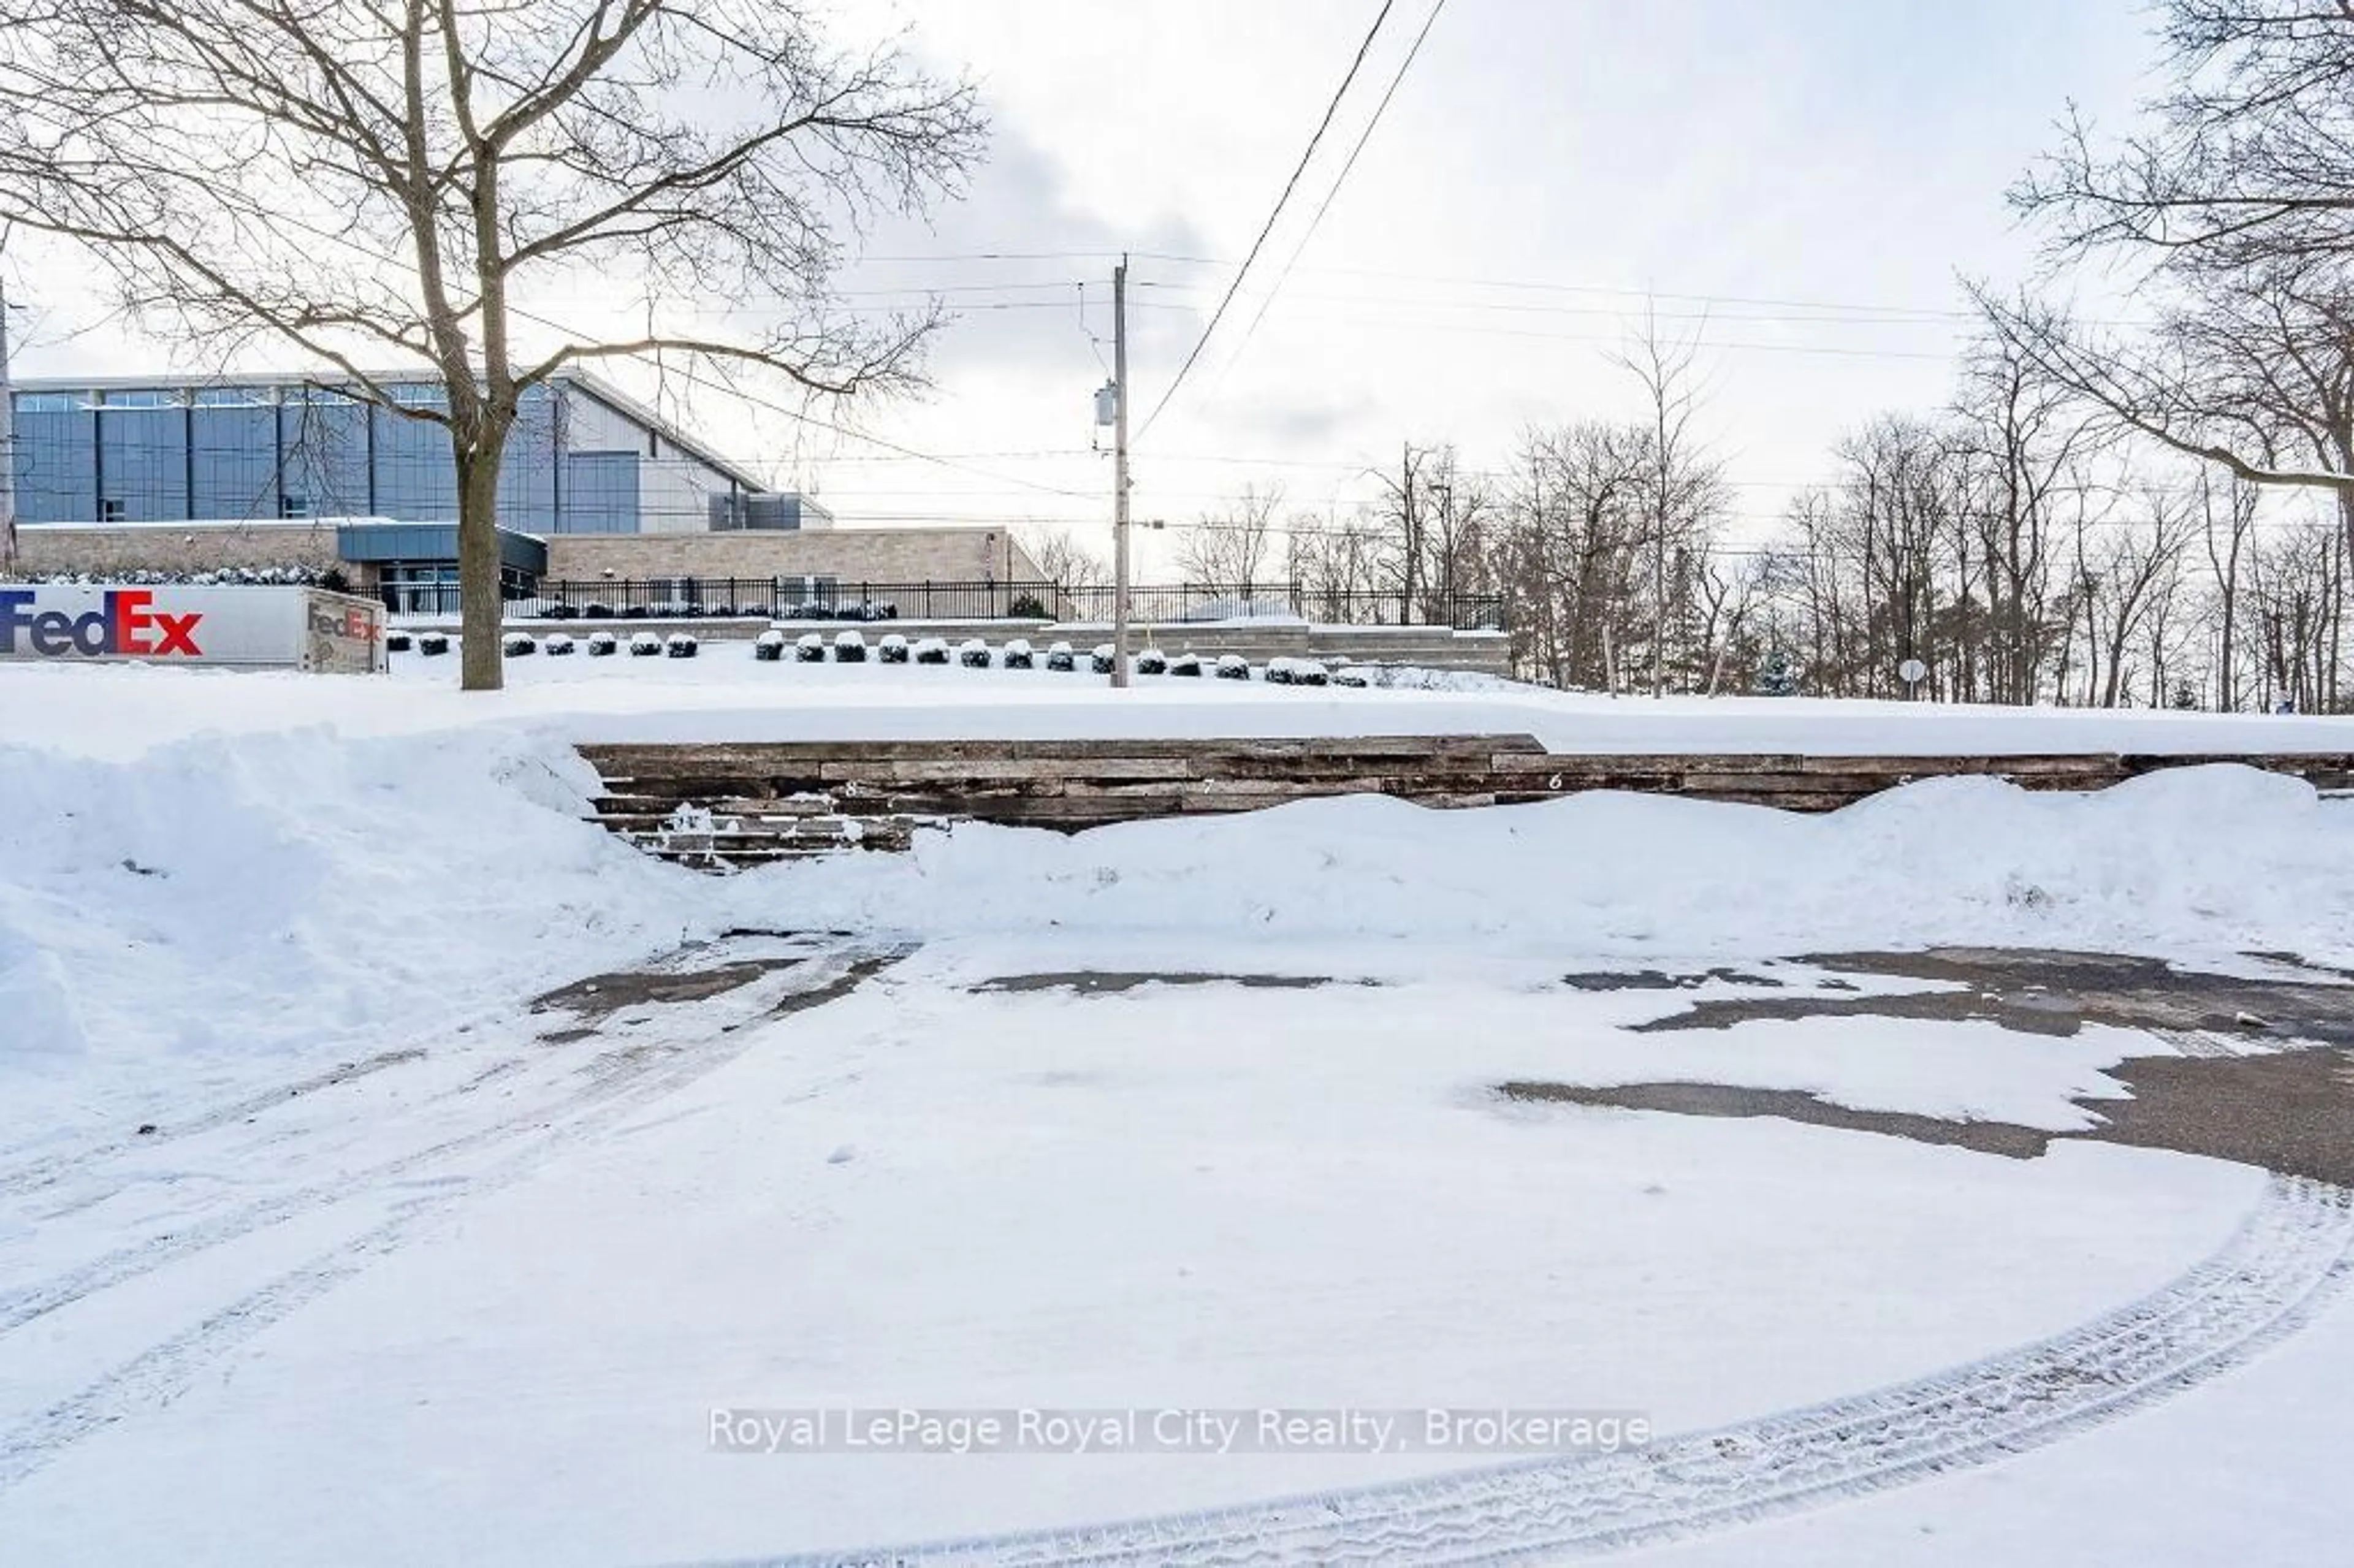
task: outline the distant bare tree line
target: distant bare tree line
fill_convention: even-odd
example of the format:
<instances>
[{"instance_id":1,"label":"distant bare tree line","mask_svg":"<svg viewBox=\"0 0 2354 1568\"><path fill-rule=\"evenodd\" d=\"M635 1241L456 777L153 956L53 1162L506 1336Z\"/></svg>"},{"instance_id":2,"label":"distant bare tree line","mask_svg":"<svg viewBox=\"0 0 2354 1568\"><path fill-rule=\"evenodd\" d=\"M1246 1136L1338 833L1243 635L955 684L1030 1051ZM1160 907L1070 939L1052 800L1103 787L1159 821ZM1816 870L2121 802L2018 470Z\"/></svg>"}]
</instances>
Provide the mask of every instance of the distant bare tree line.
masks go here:
<instances>
[{"instance_id":1,"label":"distant bare tree line","mask_svg":"<svg viewBox=\"0 0 2354 1568\"><path fill-rule=\"evenodd\" d=\"M2346 630L2354 560L2354 9L2277 0L2167 0L2153 14L2166 89L2148 109L2149 128L2109 146L2079 122L2010 195L2048 239L2046 272L2013 295L1972 283L1983 326L1948 408L1885 413L1839 443L1829 481L1797 495L1770 535L1736 535L1723 470L1695 437L1705 397L1693 339L1663 339L1652 319L1617 362L1639 384L1646 417L1622 422L1585 419L1525 431L1508 471L1477 476L1447 446L1408 450L1374 503L1293 535L1291 574L1303 582L1394 590L1411 604L1438 583L1491 585L1506 595L1518 667L1553 683L1612 692L1800 689L1821 694L1999 702L2354 710ZM2079 320L2042 296L2097 258L2149 320L2133 324Z\"/></svg>"}]
</instances>

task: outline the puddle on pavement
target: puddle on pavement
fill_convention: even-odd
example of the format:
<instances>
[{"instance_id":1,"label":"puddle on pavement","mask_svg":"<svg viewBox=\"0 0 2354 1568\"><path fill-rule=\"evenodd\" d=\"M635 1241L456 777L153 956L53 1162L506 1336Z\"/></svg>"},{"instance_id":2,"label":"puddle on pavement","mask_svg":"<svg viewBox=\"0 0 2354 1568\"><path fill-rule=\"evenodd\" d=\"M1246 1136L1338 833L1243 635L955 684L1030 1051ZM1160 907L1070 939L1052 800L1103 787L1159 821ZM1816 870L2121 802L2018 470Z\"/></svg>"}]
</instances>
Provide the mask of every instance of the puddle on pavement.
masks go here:
<instances>
[{"instance_id":1,"label":"puddle on pavement","mask_svg":"<svg viewBox=\"0 0 2354 1568\"><path fill-rule=\"evenodd\" d=\"M2054 1140L2081 1139L2205 1155L2354 1187L2354 987L2341 982L2349 975L2284 953L2246 955L2331 979L2326 982L2179 971L2158 960L2104 954L2043 950L1945 948L1918 953L1815 955L1799 961L1824 971L1945 982L1959 989L1892 995L1800 993L1700 1001L1668 1017L1627 1026L1633 1032L1728 1028L1751 1020L1852 1016L1992 1022L2007 1029L2046 1036L2070 1036L2090 1022L2145 1032L2180 1044L2187 1054L2131 1057L2106 1071L2132 1097L2076 1100L2099 1121L2090 1128L2059 1133L2007 1122L1948 1120L1914 1114L1857 1110L1802 1092L1675 1081L1590 1086L1522 1080L1498 1086L1506 1099L1712 1117L1773 1118L2027 1160L2041 1155Z\"/></svg>"},{"instance_id":2,"label":"puddle on pavement","mask_svg":"<svg viewBox=\"0 0 2354 1568\"><path fill-rule=\"evenodd\" d=\"M822 950L801 933L733 931L715 942L692 944L666 957L658 967L588 976L542 994L528 1004L532 1013L564 1012L573 1016L575 1023L543 1033L540 1038L548 1044L573 1044L596 1034L603 1022L631 1007L689 1004L719 996L806 962ZM774 946L773 950L732 957L754 943Z\"/></svg>"},{"instance_id":3,"label":"puddle on pavement","mask_svg":"<svg viewBox=\"0 0 2354 1568\"><path fill-rule=\"evenodd\" d=\"M1889 1135L1924 1143L1954 1146L2015 1159L2031 1159L2043 1153L2053 1133L2009 1123L1953 1121L1907 1113L1860 1111L1819 1098L1804 1091L1745 1088L1701 1083L1662 1082L1591 1087L1543 1082L1511 1082L1499 1086L1505 1098L1526 1103L1555 1103L1718 1118L1776 1118L1810 1125Z\"/></svg>"},{"instance_id":4,"label":"puddle on pavement","mask_svg":"<svg viewBox=\"0 0 2354 1568\"><path fill-rule=\"evenodd\" d=\"M1119 994L1146 985L1187 986L1230 984L1250 989L1308 990L1336 985L1375 986L1381 982L1372 980L1343 980L1333 977L1182 971L1146 972L1078 970L1044 972L997 977L973 984L969 990L975 994L1013 993L1066 991L1082 995Z\"/></svg>"},{"instance_id":5,"label":"puddle on pavement","mask_svg":"<svg viewBox=\"0 0 2354 1568\"><path fill-rule=\"evenodd\" d=\"M1748 987L1780 989L1787 982L1772 977L1745 972L1723 966L1704 970L1674 972L1657 969L1580 972L1564 975L1562 982L1578 991L1599 992L1651 990L1692 990L1712 981Z\"/></svg>"},{"instance_id":6,"label":"puddle on pavement","mask_svg":"<svg viewBox=\"0 0 2354 1568\"><path fill-rule=\"evenodd\" d=\"M1593 1087L1535 1082L1506 1083L1499 1090L1509 1100L1732 1118L1776 1118L1804 1124L1879 1134L2017 1159L2040 1157L2054 1140L2079 1139L2205 1155L2354 1188L2354 1050L2316 1046L2260 1055L2136 1057L2105 1071L2131 1094L2131 1099L2080 1099L2074 1102L2102 1119L2094 1128L2059 1133L2007 1122L1946 1120L1908 1113L1858 1110L1797 1091L1670 1082Z\"/></svg>"},{"instance_id":7,"label":"puddle on pavement","mask_svg":"<svg viewBox=\"0 0 2354 1568\"><path fill-rule=\"evenodd\" d=\"M2296 1042L2354 1045L2354 990L2315 965L2298 965L2334 979L2311 981L2231 976L2177 969L2159 960L2105 954L2034 949L1942 948L1914 953L1813 954L1797 961L1831 973L1943 982L1957 989L1891 994L1798 992L1766 997L1713 998L1696 1001L1682 1012L1629 1026L1638 1033L1728 1028L1748 1021L1855 1016L1954 1022L1984 1021L2023 1033L2073 1036L2088 1022L2153 1033L2194 1046L2202 1035L2221 1049L2256 1040L2277 1045ZM2283 954L2251 955L2279 965L2291 961Z\"/></svg>"}]
</instances>

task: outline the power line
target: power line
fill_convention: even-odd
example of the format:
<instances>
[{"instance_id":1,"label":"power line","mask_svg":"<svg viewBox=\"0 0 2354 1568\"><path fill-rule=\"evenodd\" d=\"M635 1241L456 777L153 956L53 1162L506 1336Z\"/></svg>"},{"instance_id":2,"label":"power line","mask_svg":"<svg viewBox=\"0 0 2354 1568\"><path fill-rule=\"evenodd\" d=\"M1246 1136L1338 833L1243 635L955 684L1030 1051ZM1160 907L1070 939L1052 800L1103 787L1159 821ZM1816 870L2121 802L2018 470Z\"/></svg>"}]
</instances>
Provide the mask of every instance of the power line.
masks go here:
<instances>
[{"instance_id":1,"label":"power line","mask_svg":"<svg viewBox=\"0 0 2354 1568\"><path fill-rule=\"evenodd\" d=\"M766 408L798 422L888 450L905 458L1018 486L1023 490L1076 499L1095 499L1090 493L1052 486L978 468L959 461L931 454L814 416L734 385L697 375L691 368L682 367L675 372L684 382L731 396L756 407ZM571 337L583 336L564 324L510 303L510 313ZM653 363L651 355L642 352L628 355L642 363Z\"/></svg>"},{"instance_id":2,"label":"power line","mask_svg":"<svg viewBox=\"0 0 2354 1568\"><path fill-rule=\"evenodd\" d=\"M698 376L691 369L683 367L676 372L682 380L737 397L754 406L768 408L795 421L854 440L863 441L907 459L1015 485L1024 490L1080 500L1094 500L1092 493L1065 489L979 469L957 460L941 458L814 416L725 382ZM380 260L371 249L346 236L291 217L285 220L304 231L358 254ZM576 339L588 336L549 318L510 303L509 313ZM627 356L663 368L651 354L641 352Z\"/></svg>"},{"instance_id":3,"label":"power line","mask_svg":"<svg viewBox=\"0 0 2354 1568\"><path fill-rule=\"evenodd\" d=\"M1682 321L1729 321L1829 326L1956 328L1967 323L1947 313L1869 313L1827 305L1777 309L1767 307L1728 311L1709 307L1694 310L1645 311L1659 319ZM1402 295L1294 291L1289 298L1339 305L1445 311L1473 311L1522 314L1628 318L1636 313L1637 305L1574 304L1472 298L1418 298ZM1198 288L1194 283L1159 280L1140 280L1138 287L1173 292Z\"/></svg>"},{"instance_id":4,"label":"power line","mask_svg":"<svg viewBox=\"0 0 2354 1568\"><path fill-rule=\"evenodd\" d=\"M1068 249L1040 251L985 251L861 256L855 259L857 263L896 264L987 262L1045 260L1092 260L1118 255L1119 251L1108 249Z\"/></svg>"},{"instance_id":5,"label":"power line","mask_svg":"<svg viewBox=\"0 0 2354 1568\"><path fill-rule=\"evenodd\" d=\"M1874 349L1838 346L1710 340L1702 345L1710 350L1808 354L1847 357L1952 361L1951 352ZM1360 318L1380 320L1384 326L1395 331L1463 334L1560 342L1622 344L1624 338L1593 334L1555 333L1438 322L1403 321L1387 318ZM1145 302L1133 308L1174 311L1190 307ZM1349 319L1343 312L1332 319Z\"/></svg>"},{"instance_id":6,"label":"power line","mask_svg":"<svg viewBox=\"0 0 2354 1568\"><path fill-rule=\"evenodd\" d=\"M1331 206L1341 189L1447 1L1437 0L1360 134L1336 178L1317 208L1272 288L1267 292L1227 366L1229 372L1246 348L1313 238Z\"/></svg>"},{"instance_id":7,"label":"power line","mask_svg":"<svg viewBox=\"0 0 2354 1568\"><path fill-rule=\"evenodd\" d=\"M1326 131L1330 128L1346 92L1357 76L1395 0L1384 0L1373 24L1360 44L1346 74L1326 107L1318 126L1211 319L1154 408L1136 433L1135 440L1140 441L1169 405L1216 329L1310 164ZM1126 398L1127 388L1121 387L1121 397Z\"/></svg>"}]
</instances>

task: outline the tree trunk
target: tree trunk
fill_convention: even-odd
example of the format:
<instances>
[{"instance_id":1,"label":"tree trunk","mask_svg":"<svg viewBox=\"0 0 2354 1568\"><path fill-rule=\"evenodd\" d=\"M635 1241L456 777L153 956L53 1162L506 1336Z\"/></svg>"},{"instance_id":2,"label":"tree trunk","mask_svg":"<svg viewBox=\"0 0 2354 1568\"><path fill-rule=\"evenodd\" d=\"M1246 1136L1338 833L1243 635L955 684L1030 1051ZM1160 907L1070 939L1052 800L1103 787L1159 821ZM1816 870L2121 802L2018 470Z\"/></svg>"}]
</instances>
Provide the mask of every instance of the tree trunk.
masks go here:
<instances>
[{"instance_id":1,"label":"tree trunk","mask_svg":"<svg viewBox=\"0 0 2354 1568\"><path fill-rule=\"evenodd\" d=\"M504 594L497 528L497 487L502 465L504 437L495 439L470 452L460 447L453 432L459 482L458 556L461 583L462 691L498 691L504 684Z\"/></svg>"}]
</instances>

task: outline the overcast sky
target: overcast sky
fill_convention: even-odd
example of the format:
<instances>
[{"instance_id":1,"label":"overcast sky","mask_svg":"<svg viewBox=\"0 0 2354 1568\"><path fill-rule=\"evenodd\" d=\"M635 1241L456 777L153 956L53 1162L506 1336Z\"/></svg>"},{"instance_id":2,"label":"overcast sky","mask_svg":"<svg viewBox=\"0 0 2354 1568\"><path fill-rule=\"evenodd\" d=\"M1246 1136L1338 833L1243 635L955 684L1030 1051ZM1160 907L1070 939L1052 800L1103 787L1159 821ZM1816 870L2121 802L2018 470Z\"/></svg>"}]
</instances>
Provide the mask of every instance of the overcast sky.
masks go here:
<instances>
[{"instance_id":1,"label":"overcast sky","mask_svg":"<svg viewBox=\"0 0 2354 1568\"><path fill-rule=\"evenodd\" d=\"M2031 252L2000 198L2073 97L2103 121L2122 122L2147 90L2152 48L2130 0L1448 0L1377 131L1254 332L1252 325L1430 6L1397 0L1378 45L1240 300L1135 456L1138 516L1184 523L1254 482L1303 506L1353 505L1404 440L1457 442L1475 467L1507 464L1524 426L1638 412L1634 382L1610 361L1650 298L1665 329L1701 333L1712 394L1702 423L1739 488L1744 533L1767 528L1790 486L1821 475L1839 435L1883 408L1933 408L1949 394L1958 324L1956 271L2018 276ZM938 339L928 400L836 415L862 430L958 464L921 463L702 393L691 413L711 440L819 494L843 521L1059 519L1108 544L1109 460L1090 454L1092 394L1109 359L1111 263L1132 251L1131 382L1138 418L1158 403L1310 137L1380 0L836 0L832 24L844 42L896 29L935 69L973 75L995 125L991 156L966 199L921 226L885 224L845 283L862 307L937 293L961 314ZM67 340L79 306L58 277L20 375L154 368L162 351L102 332Z\"/></svg>"}]
</instances>

